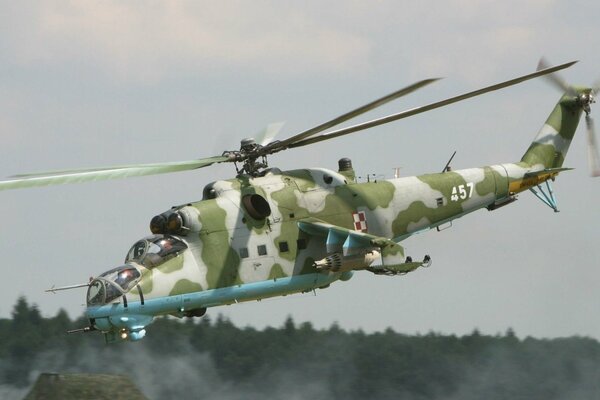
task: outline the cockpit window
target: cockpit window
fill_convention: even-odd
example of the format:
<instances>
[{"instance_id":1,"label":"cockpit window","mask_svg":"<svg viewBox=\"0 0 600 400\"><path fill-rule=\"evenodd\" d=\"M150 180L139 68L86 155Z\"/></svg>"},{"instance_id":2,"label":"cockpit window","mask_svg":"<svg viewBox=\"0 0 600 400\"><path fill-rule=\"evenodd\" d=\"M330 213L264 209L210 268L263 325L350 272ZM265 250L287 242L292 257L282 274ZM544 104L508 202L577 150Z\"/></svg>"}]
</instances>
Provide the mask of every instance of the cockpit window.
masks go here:
<instances>
[{"instance_id":1,"label":"cockpit window","mask_svg":"<svg viewBox=\"0 0 600 400\"><path fill-rule=\"evenodd\" d=\"M216 182L212 182L205 186L203 190L203 200L215 199L217 196L216 190L215 190L214 186Z\"/></svg>"},{"instance_id":2,"label":"cockpit window","mask_svg":"<svg viewBox=\"0 0 600 400\"><path fill-rule=\"evenodd\" d=\"M134 261L150 269L155 267L174 257L182 251L187 249L187 245L182 241L172 236L168 235L157 234L142 239L134 244L128 253L125 262L129 262Z\"/></svg>"},{"instance_id":3,"label":"cockpit window","mask_svg":"<svg viewBox=\"0 0 600 400\"><path fill-rule=\"evenodd\" d=\"M113 269L104 273L99 277L114 283L115 283L125 292L129 291L135 284L141 275L139 271L134 267L129 265L125 265Z\"/></svg>"},{"instance_id":4,"label":"cockpit window","mask_svg":"<svg viewBox=\"0 0 600 400\"><path fill-rule=\"evenodd\" d=\"M99 305L106 304L122 296L133 288L140 281L141 274L137 268L132 265L126 264L108 271L104 273L90 283L87 296L88 305Z\"/></svg>"},{"instance_id":5,"label":"cockpit window","mask_svg":"<svg viewBox=\"0 0 600 400\"><path fill-rule=\"evenodd\" d=\"M100 305L104 303L105 291L103 282L96 280L91 283L88 289L87 299L88 305Z\"/></svg>"}]
</instances>

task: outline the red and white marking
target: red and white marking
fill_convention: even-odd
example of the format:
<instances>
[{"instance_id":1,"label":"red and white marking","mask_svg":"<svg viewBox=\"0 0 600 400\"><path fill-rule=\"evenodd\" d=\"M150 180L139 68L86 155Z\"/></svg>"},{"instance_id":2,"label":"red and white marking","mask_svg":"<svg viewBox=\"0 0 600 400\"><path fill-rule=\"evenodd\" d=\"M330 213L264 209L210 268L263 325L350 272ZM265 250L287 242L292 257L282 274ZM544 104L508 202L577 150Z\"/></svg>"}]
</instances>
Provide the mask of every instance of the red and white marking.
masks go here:
<instances>
[{"instance_id":1,"label":"red and white marking","mask_svg":"<svg viewBox=\"0 0 600 400\"><path fill-rule=\"evenodd\" d=\"M366 232L367 232L368 227L367 226L366 215L364 211L353 212L354 227L355 231Z\"/></svg>"}]
</instances>

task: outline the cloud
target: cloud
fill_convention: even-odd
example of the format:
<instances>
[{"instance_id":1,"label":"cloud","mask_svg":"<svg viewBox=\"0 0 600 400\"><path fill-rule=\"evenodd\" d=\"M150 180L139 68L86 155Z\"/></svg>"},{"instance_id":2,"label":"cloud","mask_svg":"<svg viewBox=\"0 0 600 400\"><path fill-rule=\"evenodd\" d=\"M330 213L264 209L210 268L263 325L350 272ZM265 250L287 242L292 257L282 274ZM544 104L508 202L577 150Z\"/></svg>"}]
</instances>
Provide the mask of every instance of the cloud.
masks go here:
<instances>
[{"instance_id":1,"label":"cloud","mask_svg":"<svg viewBox=\"0 0 600 400\"><path fill-rule=\"evenodd\" d=\"M538 0L525 3L464 0L453 0L442 3L424 0L399 7L395 2L377 2L377 10L369 10L370 16L366 19L371 31L381 29L372 51L377 55L389 52L383 64L397 64L398 57L404 59L403 65L410 69L409 73L415 78L426 76L445 76L462 79L474 85L489 83L489 76L504 71L508 59L513 59L531 66L532 72L540 56L546 53L544 44L550 42L554 45L575 30L575 26L562 26L558 29L550 29L557 19L552 15L560 14L555 0ZM522 72L522 65L514 64Z\"/></svg>"},{"instance_id":2,"label":"cloud","mask_svg":"<svg viewBox=\"0 0 600 400\"><path fill-rule=\"evenodd\" d=\"M9 4L0 18L0 49L4 48L4 62L16 63L21 66L54 67L62 69L92 68L101 77L137 83L154 83L162 80L190 76L207 77L239 70L250 76L258 74L286 78L302 75L338 74L365 75L386 66L395 71L416 78L433 75L460 77L474 84L487 82L486 78L502 69L507 58L530 59L533 66L540 56L548 53L548 43L555 44L565 37L576 37L581 28L577 26L549 26L564 11L555 0L537 0L526 3L454 0L443 3L425 1L399 6L398 2L383 0L366 3L356 1L323 3L316 6L292 4L266 0L253 2L236 1L216 2L171 1L167 2L122 2L111 0L100 2L82 2L64 0L38 3L28 7L19 3Z\"/></svg>"},{"instance_id":3,"label":"cloud","mask_svg":"<svg viewBox=\"0 0 600 400\"><path fill-rule=\"evenodd\" d=\"M335 28L301 8L274 3L267 7L259 7L253 2L236 1L224 3L202 2L121 2L115 1L93 2L59 1L41 3L28 9L23 6L11 6L3 19L4 48L10 51L4 56L22 65L89 65L120 79L144 82L154 82L173 72L181 74L203 74L215 72L222 68L243 67L264 73L282 75L321 71L332 72L354 69L357 64L368 63L369 41L349 29Z\"/></svg>"}]
</instances>

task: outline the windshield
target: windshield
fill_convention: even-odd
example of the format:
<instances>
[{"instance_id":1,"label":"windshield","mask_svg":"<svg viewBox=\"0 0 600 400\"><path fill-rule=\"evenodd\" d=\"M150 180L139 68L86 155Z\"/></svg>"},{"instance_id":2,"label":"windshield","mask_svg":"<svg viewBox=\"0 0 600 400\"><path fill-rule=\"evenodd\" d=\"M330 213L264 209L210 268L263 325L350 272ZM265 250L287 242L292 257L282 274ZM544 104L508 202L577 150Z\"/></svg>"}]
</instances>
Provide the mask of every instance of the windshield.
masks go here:
<instances>
[{"instance_id":1,"label":"windshield","mask_svg":"<svg viewBox=\"0 0 600 400\"><path fill-rule=\"evenodd\" d=\"M142 239L135 243L129 251L125 260L126 263L134 261L148 268L153 268L176 256L182 251L187 249L187 245L179 239L169 235L156 234Z\"/></svg>"},{"instance_id":2,"label":"windshield","mask_svg":"<svg viewBox=\"0 0 600 400\"><path fill-rule=\"evenodd\" d=\"M103 273L100 277L111 282L115 283L125 292L129 291L136 284L138 279L141 275L137 269L131 265L124 265Z\"/></svg>"},{"instance_id":3,"label":"windshield","mask_svg":"<svg viewBox=\"0 0 600 400\"><path fill-rule=\"evenodd\" d=\"M91 282L88 290L87 299L88 305L100 305L108 303L122 296L134 287L139 282L141 275L137 268L129 264L127 264L107 271Z\"/></svg>"},{"instance_id":4,"label":"windshield","mask_svg":"<svg viewBox=\"0 0 600 400\"><path fill-rule=\"evenodd\" d=\"M105 293L104 285L102 281L96 280L90 284L87 295L87 301L88 305L99 305L104 303Z\"/></svg>"}]
</instances>

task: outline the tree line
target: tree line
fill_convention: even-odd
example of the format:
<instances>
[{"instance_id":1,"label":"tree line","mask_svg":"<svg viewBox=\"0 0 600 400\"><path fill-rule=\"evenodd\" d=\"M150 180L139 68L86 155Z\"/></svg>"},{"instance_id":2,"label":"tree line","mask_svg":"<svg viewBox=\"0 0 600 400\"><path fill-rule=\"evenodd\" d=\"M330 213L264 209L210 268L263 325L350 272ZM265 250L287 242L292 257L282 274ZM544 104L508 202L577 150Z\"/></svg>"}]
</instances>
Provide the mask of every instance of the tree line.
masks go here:
<instances>
[{"instance_id":1,"label":"tree line","mask_svg":"<svg viewBox=\"0 0 600 400\"><path fill-rule=\"evenodd\" d=\"M158 318L150 328L147 337L136 343L105 344L101 335L97 333L66 335L65 330L88 325L84 316L72 321L63 309L50 319L41 316L38 307L22 297L16 302L10 319L0 319L0 385L27 388L40 372L79 372L122 373L130 376L149 398L196 398L200 395L208 399L269 398L316 399L322 398L369 399L557 399L600 398L600 343L592 338L578 337L555 339L518 338L510 328L502 335L485 335L476 330L463 336L437 334L407 335L390 330L367 334L361 331L346 331L334 323L327 329L315 329L308 321L297 325L290 316L282 326L260 330L250 327L237 327L224 317L207 315L198 320L179 320L172 318Z\"/></svg>"}]
</instances>

